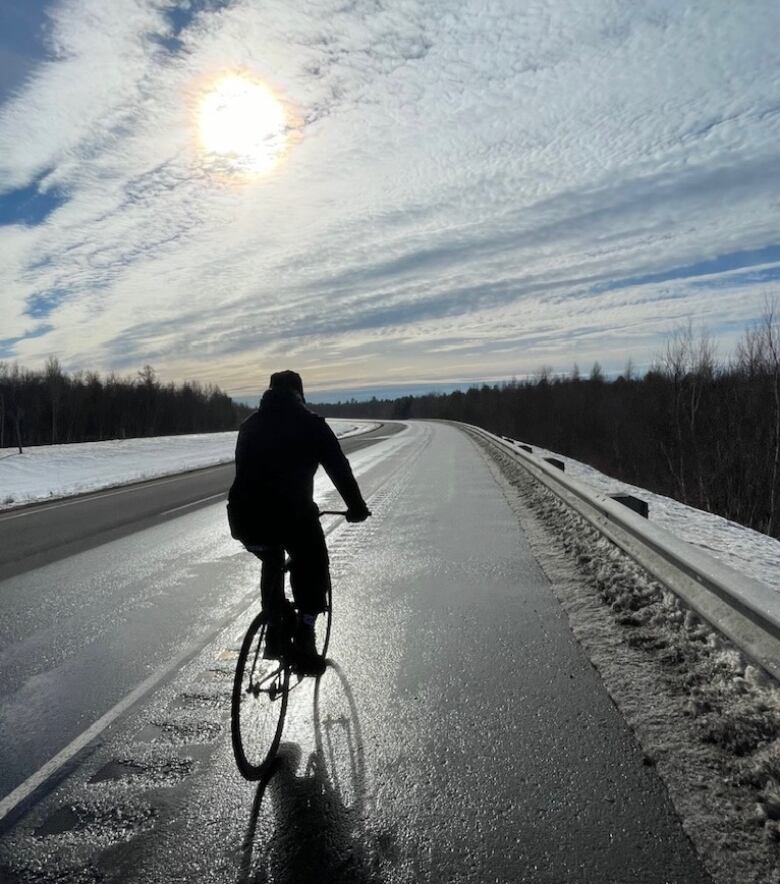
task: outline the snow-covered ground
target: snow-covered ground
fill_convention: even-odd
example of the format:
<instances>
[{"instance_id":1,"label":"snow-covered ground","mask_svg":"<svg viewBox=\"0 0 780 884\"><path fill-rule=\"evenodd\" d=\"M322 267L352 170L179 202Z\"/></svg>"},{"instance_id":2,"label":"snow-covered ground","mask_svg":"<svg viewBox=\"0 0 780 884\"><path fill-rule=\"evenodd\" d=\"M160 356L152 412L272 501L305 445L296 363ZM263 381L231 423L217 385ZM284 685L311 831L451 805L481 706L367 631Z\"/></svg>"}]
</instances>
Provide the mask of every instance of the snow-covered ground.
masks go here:
<instances>
[{"instance_id":1,"label":"snow-covered ground","mask_svg":"<svg viewBox=\"0 0 780 884\"><path fill-rule=\"evenodd\" d=\"M233 459L237 433L232 432L199 434L34 447L26 448L21 456L16 449L0 449L0 509L40 500L77 494L228 462ZM338 437L343 438L369 431L379 425L369 422L328 420Z\"/></svg>"},{"instance_id":2,"label":"snow-covered ground","mask_svg":"<svg viewBox=\"0 0 780 884\"><path fill-rule=\"evenodd\" d=\"M761 581L780 593L780 541L714 514L702 511L669 498L617 480L583 463L533 445L534 454L542 457L551 456L564 461L566 474L585 483L598 492L605 494L628 493L647 501L649 505L649 519L681 539L699 548L739 571Z\"/></svg>"}]
</instances>

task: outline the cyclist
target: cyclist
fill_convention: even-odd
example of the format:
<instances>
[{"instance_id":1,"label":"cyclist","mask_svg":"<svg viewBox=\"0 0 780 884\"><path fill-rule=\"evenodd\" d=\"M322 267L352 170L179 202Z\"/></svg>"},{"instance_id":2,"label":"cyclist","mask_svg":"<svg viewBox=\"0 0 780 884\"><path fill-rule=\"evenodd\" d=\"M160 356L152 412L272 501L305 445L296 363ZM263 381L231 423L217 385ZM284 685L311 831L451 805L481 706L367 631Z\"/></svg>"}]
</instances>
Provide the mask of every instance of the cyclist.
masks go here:
<instances>
[{"instance_id":1,"label":"cyclist","mask_svg":"<svg viewBox=\"0 0 780 884\"><path fill-rule=\"evenodd\" d=\"M350 466L333 431L322 418L306 408L302 380L298 373L287 370L271 374L269 389L263 394L258 410L241 423L235 454L236 476L228 495L228 517L232 536L262 560L261 602L268 619L265 655L275 659L284 653L292 632L292 648L299 670L316 675L324 669L324 661L316 652L314 627L317 615L324 611L329 580L329 558L317 506L313 500L313 477L321 464L347 505L347 521L362 522L370 515ZM282 573L285 551L291 556L291 586L298 615L293 623L293 612L284 595Z\"/></svg>"}]
</instances>

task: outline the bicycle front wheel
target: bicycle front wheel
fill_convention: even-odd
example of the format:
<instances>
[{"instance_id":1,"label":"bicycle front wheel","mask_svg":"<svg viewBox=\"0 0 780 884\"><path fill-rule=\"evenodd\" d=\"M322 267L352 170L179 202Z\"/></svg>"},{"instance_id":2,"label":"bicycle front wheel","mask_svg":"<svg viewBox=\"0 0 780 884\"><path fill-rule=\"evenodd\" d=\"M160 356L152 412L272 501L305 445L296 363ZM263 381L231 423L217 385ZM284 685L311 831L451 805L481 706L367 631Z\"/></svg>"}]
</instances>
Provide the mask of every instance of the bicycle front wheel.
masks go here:
<instances>
[{"instance_id":1,"label":"bicycle front wheel","mask_svg":"<svg viewBox=\"0 0 780 884\"><path fill-rule=\"evenodd\" d=\"M233 749L239 771L247 780L260 780L269 772L281 739L288 699L290 671L280 660L264 660L265 641L267 625L265 617L261 612L252 622L243 641L237 663L232 693L231 714L231 732Z\"/></svg>"}]
</instances>

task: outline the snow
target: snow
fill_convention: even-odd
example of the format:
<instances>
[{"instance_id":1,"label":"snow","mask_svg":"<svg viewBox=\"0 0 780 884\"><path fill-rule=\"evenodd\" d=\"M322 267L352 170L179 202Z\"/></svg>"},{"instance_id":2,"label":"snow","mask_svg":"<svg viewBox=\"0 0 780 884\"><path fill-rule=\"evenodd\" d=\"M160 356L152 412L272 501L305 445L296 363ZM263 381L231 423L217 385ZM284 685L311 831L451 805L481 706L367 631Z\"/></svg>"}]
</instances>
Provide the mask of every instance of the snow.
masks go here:
<instances>
[{"instance_id":1,"label":"snow","mask_svg":"<svg viewBox=\"0 0 780 884\"><path fill-rule=\"evenodd\" d=\"M537 446L533 446L533 454L542 457L554 457L564 461L566 474L586 484L599 493L609 495L621 493L630 494L649 502L649 520L690 544L746 575L762 582L780 594L780 542L766 535L717 515L700 510L675 500L617 480L581 462Z\"/></svg>"},{"instance_id":2,"label":"snow","mask_svg":"<svg viewBox=\"0 0 780 884\"><path fill-rule=\"evenodd\" d=\"M237 431L219 433L197 434L30 447L20 455L16 449L0 449L0 510L46 499L64 497L233 461ZM377 427L376 423L352 421L327 420L337 436L343 438L367 432Z\"/></svg>"}]
</instances>

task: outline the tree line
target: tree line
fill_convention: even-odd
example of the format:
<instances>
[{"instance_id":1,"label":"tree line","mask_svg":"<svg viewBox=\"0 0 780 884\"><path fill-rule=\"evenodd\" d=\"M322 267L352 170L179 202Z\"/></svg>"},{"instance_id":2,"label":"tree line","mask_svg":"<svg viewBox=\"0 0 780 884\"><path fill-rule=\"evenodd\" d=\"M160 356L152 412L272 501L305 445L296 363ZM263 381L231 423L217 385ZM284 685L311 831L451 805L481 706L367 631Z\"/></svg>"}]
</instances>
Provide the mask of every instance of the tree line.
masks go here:
<instances>
[{"instance_id":1,"label":"tree line","mask_svg":"<svg viewBox=\"0 0 780 884\"><path fill-rule=\"evenodd\" d=\"M607 381L597 362L586 378L576 369L564 376L556 376L547 368L532 379L478 387L452 393L332 403L315 406L322 415L386 419L435 418L466 422L582 461L615 478L670 497L780 538L780 325L775 307L770 306L762 320L746 331L733 356L726 361L717 360L713 343L705 333L697 337L690 326L677 331L643 377L636 376L630 361L618 379Z\"/></svg>"},{"instance_id":2,"label":"tree line","mask_svg":"<svg viewBox=\"0 0 780 884\"><path fill-rule=\"evenodd\" d=\"M218 387L192 381L181 384L161 383L154 369L147 364L136 376L120 377L112 373L103 378L96 372L66 373L56 358L50 358L43 370L35 371L0 362L0 448L14 446L21 452L24 446L232 430L251 412L251 408L235 402Z\"/></svg>"}]
</instances>

